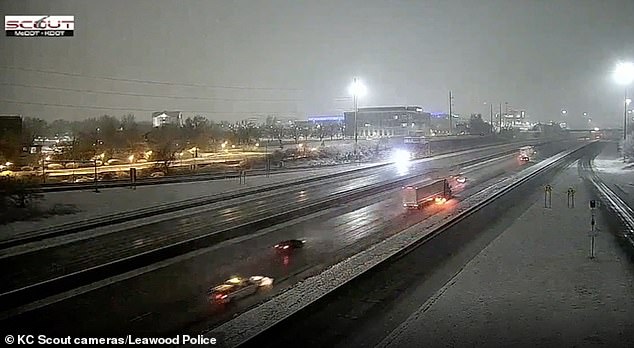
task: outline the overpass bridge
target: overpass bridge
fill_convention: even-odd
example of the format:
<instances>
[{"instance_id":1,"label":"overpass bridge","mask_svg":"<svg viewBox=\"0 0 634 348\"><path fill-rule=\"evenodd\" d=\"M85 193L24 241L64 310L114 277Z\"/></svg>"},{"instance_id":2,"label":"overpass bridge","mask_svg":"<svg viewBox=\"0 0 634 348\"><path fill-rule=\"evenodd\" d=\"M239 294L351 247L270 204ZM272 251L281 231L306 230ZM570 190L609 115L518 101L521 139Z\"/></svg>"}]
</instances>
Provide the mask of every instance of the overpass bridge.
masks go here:
<instances>
[{"instance_id":1,"label":"overpass bridge","mask_svg":"<svg viewBox=\"0 0 634 348\"><path fill-rule=\"evenodd\" d=\"M619 128L607 128L605 129L593 128L591 129L568 129L567 132L573 136L582 137L587 137L591 139L606 139L617 140L622 139L623 135L623 129Z\"/></svg>"}]
</instances>

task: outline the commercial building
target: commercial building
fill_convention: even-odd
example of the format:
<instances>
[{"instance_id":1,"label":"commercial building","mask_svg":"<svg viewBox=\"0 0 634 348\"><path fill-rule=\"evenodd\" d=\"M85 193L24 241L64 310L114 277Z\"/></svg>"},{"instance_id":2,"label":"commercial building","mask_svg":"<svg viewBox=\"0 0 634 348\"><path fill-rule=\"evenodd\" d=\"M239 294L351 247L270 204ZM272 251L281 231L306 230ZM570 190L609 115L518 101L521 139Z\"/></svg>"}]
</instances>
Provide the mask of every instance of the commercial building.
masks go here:
<instances>
[{"instance_id":1,"label":"commercial building","mask_svg":"<svg viewBox=\"0 0 634 348\"><path fill-rule=\"evenodd\" d=\"M431 114L423 111L422 107L416 106L391 106L389 107L373 107L359 108L357 114L356 120L358 137L386 137L405 136L409 134L413 131L417 132L422 131L426 134L430 132ZM355 111L344 112L344 131L347 136L354 136L355 130Z\"/></svg>"},{"instance_id":2,"label":"commercial building","mask_svg":"<svg viewBox=\"0 0 634 348\"><path fill-rule=\"evenodd\" d=\"M163 111L157 112L152 113L152 123L154 128L165 126L163 125L171 124L175 125L179 127L183 127L183 119L182 112L178 111Z\"/></svg>"},{"instance_id":3,"label":"commercial building","mask_svg":"<svg viewBox=\"0 0 634 348\"><path fill-rule=\"evenodd\" d=\"M502 128L524 128L528 127L527 118L527 113L523 110L509 110L502 114ZM496 120L499 122L499 115Z\"/></svg>"}]
</instances>

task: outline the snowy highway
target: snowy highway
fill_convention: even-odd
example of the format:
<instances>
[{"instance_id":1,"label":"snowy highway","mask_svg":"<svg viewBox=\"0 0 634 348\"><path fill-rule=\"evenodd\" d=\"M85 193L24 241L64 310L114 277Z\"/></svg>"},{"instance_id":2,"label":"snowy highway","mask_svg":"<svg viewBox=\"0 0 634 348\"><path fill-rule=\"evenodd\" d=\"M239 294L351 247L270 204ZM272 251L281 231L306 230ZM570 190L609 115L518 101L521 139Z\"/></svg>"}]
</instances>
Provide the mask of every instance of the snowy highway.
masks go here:
<instances>
[{"instance_id":1,"label":"snowy highway","mask_svg":"<svg viewBox=\"0 0 634 348\"><path fill-rule=\"evenodd\" d=\"M626 253L616 241L608 226L609 216L598 213L597 259L589 259L590 199L596 199L579 175L578 167L574 164L538 179L461 222L449 228L404 256L359 278L354 284L334 293L315 306L248 341L249 346L278 347L301 341L303 347L412 347L411 342L423 342L429 347L570 346L603 346L628 347L634 339L634 309L633 292L634 276ZM553 187L552 208L544 208L544 187L547 183ZM574 186L576 192L574 209L567 206L567 189Z\"/></svg>"},{"instance_id":2,"label":"snowy highway","mask_svg":"<svg viewBox=\"0 0 634 348\"><path fill-rule=\"evenodd\" d=\"M394 190L318 212L269 228L178 257L173 260L132 272L117 278L118 282L107 280L64 295L55 300L49 299L50 304L11 318L5 324L16 327L30 327L61 334L70 327L80 333L126 333L197 332L219 323L291 285L309 275L318 273L327 266L360 251L374 243L419 222L440 207L434 206L419 214L405 214L402 209L398 190ZM234 306L225 307L209 306L204 290L235 274L247 276L257 274L275 277L276 281L273 291L248 298ZM514 156L507 156L464 170L469 180L463 185L456 185L457 199L470 195L504 176L523 168ZM271 247L282 239L299 238L307 240L307 248L287 257L276 255ZM545 146L540 152L545 157L563 148L563 144ZM441 164L445 167L456 159L451 159ZM74 317L64 316L69 311L76 313ZM342 185L352 185L343 181Z\"/></svg>"},{"instance_id":3,"label":"snowy highway","mask_svg":"<svg viewBox=\"0 0 634 348\"><path fill-rule=\"evenodd\" d=\"M237 237L250 231L218 233L228 229L269 218L336 195L378 183L387 182L417 174L422 178L440 168L444 168L483 156L489 156L500 153L500 149L487 149L478 153L476 157L472 153L452 155L434 160L426 159L415 162L405 171L393 166L374 168L345 176L255 195L251 195L201 207L194 212L171 219L160 220L129 229L125 224L109 227L110 233L95 235L86 232L74 239L72 235L61 244L44 242L32 249L20 247L3 250L0 259L0 267L9 271L3 272L0 291L6 292L65 275L136 255L187 240L215 234L209 242L217 242L230 236ZM255 227L246 225L247 230ZM514 146L506 146L507 151ZM19 264L19 268L9 266Z\"/></svg>"}]
</instances>

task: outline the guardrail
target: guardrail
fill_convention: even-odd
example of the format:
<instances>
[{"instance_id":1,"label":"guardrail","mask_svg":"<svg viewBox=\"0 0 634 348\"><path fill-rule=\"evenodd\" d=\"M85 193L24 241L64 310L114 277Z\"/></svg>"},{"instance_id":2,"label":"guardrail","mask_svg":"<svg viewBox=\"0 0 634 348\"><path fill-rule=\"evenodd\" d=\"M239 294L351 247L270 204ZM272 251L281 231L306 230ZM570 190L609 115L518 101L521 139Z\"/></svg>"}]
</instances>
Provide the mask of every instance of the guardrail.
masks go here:
<instances>
[{"instance_id":1,"label":"guardrail","mask_svg":"<svg viewBox=\"0 0 634 348\"><path fill-rule=\"evenodd\" d=\"M240 174L238 170L234 172L218 173L204 173L181 175L159 178L142 178L137 180L134 186L142 186L164 184L178 183L238 178ZM42 192L55 192L64 191L87 190L94 189L95 185L93 180L92 182L65 184L43 184L38 190ZM350 164L329 164L318 166L301 166L290 168L272 168L267 172L271 175L289 173L308 169L325 168L347 165ZM121 179L109 181L98 181L97 187L101 189L108 188L129 187L134 185L128 180ZM248 176L263 175L267 173L266 169L253 169L245 171Z\"/></svg>"},{"instance_id":2,"label":"guardrail","mask_svg":"<svg viewBox=\"0 0 634 348\"><path fill-rule=\"evenodd\" d=\"M634 210L625 202L612 190L604 183L594 171L590 162L590 161L583 163L589 175L588 178L601 198L601 201L605 203L606 207L618 220L622 228L622 234L619 236L629 243L630 247L634 248Z\"/></svg>"},{"instance_id":3,"label":"guardrail","mask_svg":"<svg viewBox=\"0 0 634 348\"><path fill-rule=\"evenodd\" d=\"M391 190L400 187L405 183L411 182L426 173L416 173L388 182L384 181L355 189L338 193L301 207L282 212L243 224L189 239L167 246L148 251L87 269L10 291L0 294L0 309L5 310L14 306L27 303L41 298L45 295L55 294L151 264L196 250L207 247L226 240L246 235L255 230L266 228L288 221L300 216L320 210L327 209L347 201L359 199ZM497 153L461 163L459 165L466 165L501 156ZM506 152L514 152L510 150Z\"/></svg>"},{"instance_id":4,"label":"guardrail","mask_svg":"<svg viewBox=\"0 0 634 348\"><path fill-rule=\"evenodd\" d=\"M367 254L372 257L365 258L356 256L346 259L343 263L349 262L349 268L337 268L337 274L344 274L340 276L332 274L323 274L303 281L299 287L295 287L221 325L210 331L207 335L212 337L220 332L224 335L227 346L232 347L244 344L254 343L257 337L269 332L273 335L277 332L283 335L283 327L285 323L299 318L302 313L310 313L311 309L324 304L331 298L355 285L362 275L368 275L379 268L401 258L433 238L441 234L512 191L544 174L563 166L570 157L578 155L589 144L584 144L574 149L555 156L527 169L525 175L516 179L510 184L499 191L459 213L449 221L443 223L431 232L410 242L405 246L396 250L390 243L401 238L398 234L357 255ZM333 280L343 279L335 285L331 285Z\"/></svg>"}]
</instances>

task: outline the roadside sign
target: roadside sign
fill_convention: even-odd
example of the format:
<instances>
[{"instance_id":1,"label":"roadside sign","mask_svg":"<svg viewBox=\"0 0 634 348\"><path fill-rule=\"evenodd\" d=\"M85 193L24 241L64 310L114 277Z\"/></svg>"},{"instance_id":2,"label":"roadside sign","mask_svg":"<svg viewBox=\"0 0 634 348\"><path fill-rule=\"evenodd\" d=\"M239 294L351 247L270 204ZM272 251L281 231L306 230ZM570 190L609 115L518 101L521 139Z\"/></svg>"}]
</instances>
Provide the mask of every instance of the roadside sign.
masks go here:
<instances>
[{"instance_id":1,"label":"roadside sign","mask_svg":"<svg viewBox=\"0 0 634 348\"><path fill-rule=\"evenodd\" d=\"M596 200L590 200L589 205L590 209L593 210L599 207L600 207L600 202Z\"/></svg>"}]
</instances>

